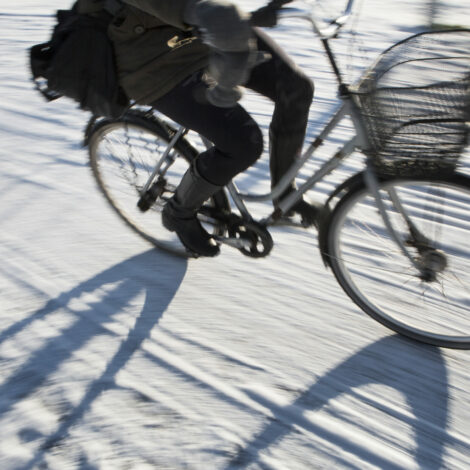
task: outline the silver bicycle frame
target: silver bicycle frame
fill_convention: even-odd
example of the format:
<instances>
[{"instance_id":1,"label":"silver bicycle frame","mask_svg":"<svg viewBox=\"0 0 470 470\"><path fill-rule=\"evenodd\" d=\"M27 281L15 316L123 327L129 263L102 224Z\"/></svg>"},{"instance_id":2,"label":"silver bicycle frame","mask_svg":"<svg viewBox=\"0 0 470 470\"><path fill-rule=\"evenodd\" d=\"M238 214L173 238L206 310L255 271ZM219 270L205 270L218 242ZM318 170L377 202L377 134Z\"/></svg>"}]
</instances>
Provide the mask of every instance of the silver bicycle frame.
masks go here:
<instances>
[{"instance_id":1,"label":"silver bicycle frame","mask_svg":"<svg viewBox=\"0 0 470 470\"><path fill-rule=\"evenodd\" d=\"M366 140L366 134L363 127L360 123L360 119L353 119L358 116L350 99L341 104L321 133L309 147L303 156L301 155L270 193L263 195L253 195L240 193L233 181L228 184L227 188L237 208L244 217L251 219L249 212L243 201L265 201L279 198L294 179L304 165L331 132L346 115L351 115L358 135L350 141L304 183L301 187L279 203L278 208L282 214L289 210L302 196L306 191L310 189L320 180L335 169L343 159L350 155L357 147L361 147ZM288 18L297 18L309 22L315 34L322 39L331 63L337 77L341 85L341 78L333 56L329 50L327 40L335 36L350 17L354 0L349 0L342 14L330 23L328 27L324 29L318 27L312 8L308 11L300 8L282 8L278 13L279 19ZM190 130L178 125L175 134L171 140L164 154L154 169L142 191L143 193L148 190L159 171L180 137L186 134ZM203 144L208 148L213 144L200 135ZM268 224L272 222L272 216L263 222Z\"/></svg>"},{"instance_id":2,"label":"silver bicycle frame","mask_svg":"<svg viewBox=\"0 0 470 470\"><path fill-rule=\"evenodd\" d=\"M175 134L170 141L161 158L157 163L155 167L141 191L140 190L141 195L146 193L149 189L153 181L159 172L165 162L167 162L171 151L174 147L180 138L185 135L189 130L181 126L177 130ZM170 160L167 166L171 166L172 160Z\"/></svg>"},{"instance_id":3,"label":"silver bicycle frame","mask_svg":"<svg viewBox=\"0 0 470 470\"><path fill-rule=\"evenodd\" d=\"M357 134L347 142L327 161L316 171L295 191L291 192L277 204L276 210L268 217L260 222L266 225L272 225L296 203L300 200L303 194L314 187L314 185L337 168L341 162L356 150L363 151L370 149L368 134L357 106L348 93L341 96L342 102L318 136L308 147L304 154L299 157L268 194L257 195L240 192L233 180L226 186L235 205L243 217L248 220L252 220L250 213L244 202L258 202L271 201L280 197L299 173L301 169L323 143L329 135L346 116L350 117ZM279 18L295 18L304 20L310 23L314 32L322 41L326 52L339 83L340 87L344 85L333 55L328 44L328 40L336 36L341 28L350 17L354 0L349 0L343 13L336 19L332 21L328 27L323 29L318 26L312 11L307 11L297 8L283 8L279 13ZM379 182L369 166L366 170L366 183L374 197L379 211L387 229L401 250L416 268L420 271L420 267L397 233L392 224L379 190ZM143 192L148 189L179 139L190 130L181 126L176 126L176 132L145 186ZM402 215L405 221L411 220L400 202L397 195L392 191L391 195L394 206ZM200 137L206 148L210 148L213 144L201 135Z\"/></svg>"},{"instance_id":4,"label":"silver bicycle frame","mask_svg":"<svg viewBox=\"0 0 470 470\"><path fill-rule=\"evenodd\" d=\"M270 193L261 195L257 195L238 193L238 197L245 201L261 202L275 199L280 197L298 174L301 169L310 158L312 158L315 152L324 142L328 136L336 127L342 119L351 114L351 102L347 99L333 115L322 131L312 143L308 147L304 154L300 156L272 189ZM287 212L302 196L307 191L313 188L315 184L338 167L340 163L358 148L361 148L364 142L361 137L361 132L357 132L355 136L351 139L303 183L297 190L292 192L278 203L276 211L267 219L262 222L269 225L273 223L278 216Z\"/></svg>"},{"instance_id":5,"label":"silver bicycle frame","mask_svg":"<svg viewBox=\"0 0 470 470\"><path fill-rule=\"evenodd\" d=\"M309 190L319 181L338 167L342 161L357 149L364 149L368 146L367 135L352 100L346 98L330 119L322 131L308 147L304 154L299 157L269 193L258 195L240 192L233 181L226 186L236 207L245 218L252 219L244 202L261 202L273 200L281 196L305 164L314 154L317 149L322 145L329 135L346 116L350 116L355 127L356 134L326 162L304 182L301 186L279 202L277 209L273 214L261 222L268 225L272 224L276 218L289 210L302 196L305 192ZM164 162L180 137L188 132L187 128L179 125L174 136L168 145L163 155L146 183L145 188L150 187L151 183L160 170ZM199 136L207 149L214 145L204 137Z\"/></svg>"},{"instance_id":6,"label":"silver bicycle frame","mask_svg":"<svg viewBox=\"0 0 470 470\"><path fill-rule=\"evenodd\" d=\"M404 242L398 234L393 225L388 214L383 200L380 194L380 189L378 180L373 170L369 166L365 172L365 179L367 187L369 188L376 202L377 208L381 216L387 230L395 242L402 252L416 269L421 272L422 267L407 248ZM392 201L393 206L401 215L411 231L415 227L399 199L394 189L390 189L388 193Z\"/></svg>"}]
</instances>

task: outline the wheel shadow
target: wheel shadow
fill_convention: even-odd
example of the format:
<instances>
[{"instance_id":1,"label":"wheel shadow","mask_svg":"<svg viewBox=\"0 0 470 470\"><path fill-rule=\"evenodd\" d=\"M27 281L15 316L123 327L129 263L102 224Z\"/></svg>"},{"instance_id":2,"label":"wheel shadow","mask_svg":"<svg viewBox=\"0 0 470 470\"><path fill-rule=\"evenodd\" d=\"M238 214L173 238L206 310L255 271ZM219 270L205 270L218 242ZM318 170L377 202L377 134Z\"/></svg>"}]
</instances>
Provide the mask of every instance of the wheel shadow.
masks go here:
<instances>
[{"instance_id":1,"label":"wheel shadow","mask_svg":"<svg viewBox=\"0 0 470 470\"><path fill-rule=\"evenodd\" d=\"M360 387L373 384L384 385L398 391L404 398L413 416L403 416L402 412L384 402L385 400L371 400L369 395L360 394L359 399L370 406L409 424L415 439L415 449L414 458L419 468L434 470L442 468L445 445L449 438L446 432L448 420L449 397L447 373L442 355L439 349L419 344L395 335L385 338L363 349L316 381L311 387L299 395L296 400L283 407L274 404L256 393L250 393L252 398L271 409L273 416L268 424L248 443L239 450L229 463L225 470L245 468L255 462L262 466L259 460L260 454L271 447L294 430L294 426L300 427L349 453L358 456L363 460L377 468L387 468L387 470L401 470L403 467L376 453L365 445L356 444L331 430L317 425L305 417L305 413L320 410L330 401L343 395L358 396L356 390ZM351 462L342 462L347 467L351 466Z\"/></svg>"},{"instance_id":2,"label":"wheel shadow","mask_svg":"<svg viewBox=\"0 0 470 470\"><path fill-rule=\"evenodd\" d=\"M74 321L57 336L52 337L21 366L14 373L9 379L0 386L0 418L26 397L33 394L77 351L98 334L111 333L105 329L104 324L121 312L138 296L144 295L143 307L133 326L113 357L109 360L101 376L92 382L78 405L74 406L73 410L61 418L59 428L46 439L30 462L22 468L32 469L37 467L45 452L66 437L71 427L80 420L98 397L105 391L116 387L115 377L150 335L152 330L156 326L177 292L186 273L187 261L151 250L126 260L100 273L54 299L49 300L44 307L32 314L28 319L18 322L0 334L0 344L7 339L19 333L33 322L43 319L61 309L65 309L76 315ZM92 297L97 301L89 304L87 309L77 312L69 308L70 304L86 294L99 294ZM89 319L96 312L96 317Z\"/></svg>"}]
</instances>

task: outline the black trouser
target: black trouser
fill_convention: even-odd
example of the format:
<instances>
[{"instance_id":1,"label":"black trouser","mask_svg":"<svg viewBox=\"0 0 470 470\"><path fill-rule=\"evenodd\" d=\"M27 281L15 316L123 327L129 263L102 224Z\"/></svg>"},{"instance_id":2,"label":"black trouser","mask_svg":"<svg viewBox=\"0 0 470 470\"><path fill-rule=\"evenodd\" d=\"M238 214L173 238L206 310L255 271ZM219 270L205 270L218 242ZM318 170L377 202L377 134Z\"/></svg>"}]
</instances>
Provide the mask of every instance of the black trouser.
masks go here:
<instances>
[{"instance_id":1,"label":"black trouser","mask_svg":"<svg viewBox=\"0 0 470 470\"><path fill-rule=\"evenodd\" d=\"M221 108L208 103L204 97L206 85L201 72L182 82L151 105L176 122L201 134L213 143L214 147L200 154L197 161L197 168L200 174L211 183L218 185L225 185L236 175L251 166L260 156L263 150L263 136L257 124L242 106L238 104L232 108ZM272 57L254 68L245 87L251 89L272 100L275 106L270 128L271 146L270 166L272 181L274 185L290 166L302 147L308 118L308 113L313 96L313 84L297 67L278 45L262 31L256 30L259 50L269 52Z\"/></svg>"}]
</instances>

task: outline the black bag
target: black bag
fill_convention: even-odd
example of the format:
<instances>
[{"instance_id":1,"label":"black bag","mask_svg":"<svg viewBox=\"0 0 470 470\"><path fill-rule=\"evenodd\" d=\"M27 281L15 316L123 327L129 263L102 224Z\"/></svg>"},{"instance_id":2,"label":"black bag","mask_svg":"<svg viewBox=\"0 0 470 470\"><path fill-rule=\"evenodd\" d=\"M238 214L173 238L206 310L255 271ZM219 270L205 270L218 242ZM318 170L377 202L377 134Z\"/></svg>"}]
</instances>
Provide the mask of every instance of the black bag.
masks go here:
<instances>
[{"instance_id":1,"label":"black bag","mask_svg":"<svg viewBox=\"0 0 470 470\"><path fill-rule=\"evenodd\" d=\"M38 89L48 100L54 100L62 96L71 98L79 103L81 109L90 110L93 114L113 117L118 117L128 108L129 102L118 83L113 46L107 34L107 28L114 16L103 10L98 17L78 13L76 4L69 10L58 10L57 15L57 23L48 42L33 46L30 50L30 63L32 75Z\"/></svg>"}]
</instances>

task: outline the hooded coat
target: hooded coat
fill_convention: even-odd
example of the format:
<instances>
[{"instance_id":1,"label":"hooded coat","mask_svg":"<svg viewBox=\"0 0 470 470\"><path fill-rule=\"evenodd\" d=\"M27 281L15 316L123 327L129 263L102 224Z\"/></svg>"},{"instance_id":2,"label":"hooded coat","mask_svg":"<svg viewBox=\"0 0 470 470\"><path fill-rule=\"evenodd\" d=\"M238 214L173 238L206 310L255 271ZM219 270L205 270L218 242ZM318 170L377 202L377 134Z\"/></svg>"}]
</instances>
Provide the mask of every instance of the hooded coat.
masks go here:
<instances>
[{"instance_id":1,"label":"hooded coat","mask_svg":"<svg viewBox=\"0 0 470 470\"><path fill-rule=\"evenodd\" d=\"M109 26L108 34L114 46L119 83L129 98L141 104L149 104L165 94L182 81L208 65L209 49L195 35L191 27L184 22L183 13L190 0L120 0L124 5ZM104 0L78 0L79 13L98 14L104 9Z\"/></svg>"}]
</instances>

